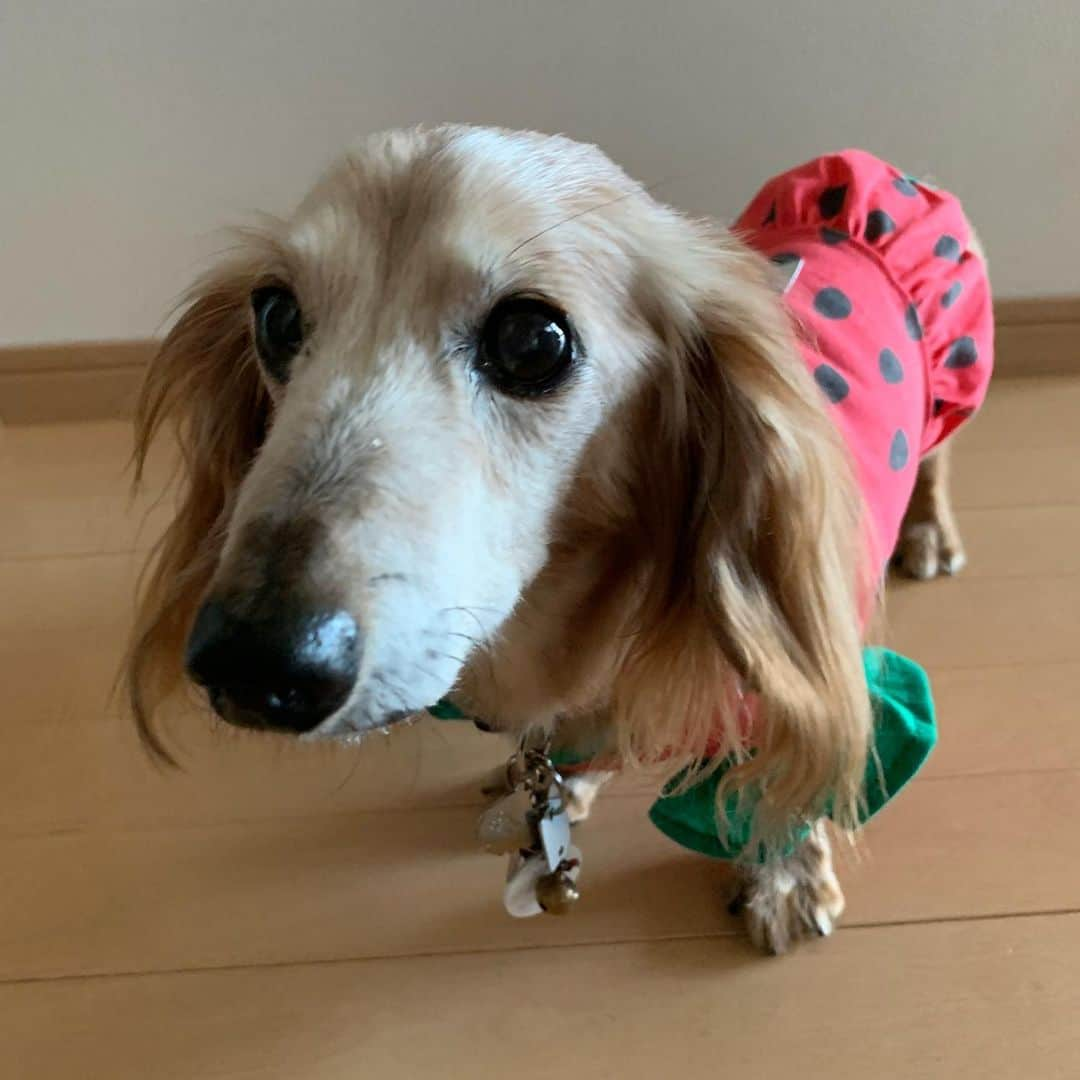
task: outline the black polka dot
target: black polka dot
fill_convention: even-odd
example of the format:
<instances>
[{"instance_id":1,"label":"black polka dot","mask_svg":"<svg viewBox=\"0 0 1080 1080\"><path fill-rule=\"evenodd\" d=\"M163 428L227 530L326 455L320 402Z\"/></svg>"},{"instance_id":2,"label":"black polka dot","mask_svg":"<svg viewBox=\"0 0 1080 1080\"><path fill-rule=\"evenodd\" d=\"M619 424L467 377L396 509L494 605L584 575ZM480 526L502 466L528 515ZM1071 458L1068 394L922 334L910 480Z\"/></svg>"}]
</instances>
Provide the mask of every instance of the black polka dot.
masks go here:
<instances>
[{"instance_id":1,"label":"black polka dot","mask_svg":"<svg viewBox=\"0 0 1080 1080\"><path fill-rule=\"evenodd\" d=\"M946 406L946 402L942 399L936 397L933 401L933 416L937 417L943 412Z\"/></svg>"},{"instance_id":2,"label":"black polka dot","mask_svg":"<svg viewBox=\"0 0 1080 1080\"><path fill-rule=\"evenodd\" d=\"M895 472L903 469L907 464L909 456L909 449L907 437L902 429L897 429L891 442L889 454L889 465Z\"/></svg>"},{"instance_id":3,"label":"black polka dot","mask_svg":"<svg viewBox=\"0 0 1080 1080\"><path fill-rule=\"evenodd\" d=\"M958 299L962 291L963 287L961 281L956 281L950 287L941 297L941 303L943 307L948 308Z\"/></svg>"},{"instance_id":4,"label":"black polka dot","mask_svg":"<svg viewBox=\"0 0 1080 1080\"><path fill-rule=\"evenodd\" d=\"M845 319L851 314L852 306L850 299L839 289L832 287L825 287L816 294L813 303L815 310L820 314L831 319Z\"/></svg>"},{"instance_id":5,"label":"black polka dot","mask_svg":"<svg viewBox=\"0 0 1080 1080\"><path fill-rule=\"evenodd\" d=\"M914 197L918 194L918 190L914 182L909 177L899 177L893 180L893 186L898 192L906 197Z\"/></svg>"},{"instance_id":6,"label":"black polka dot","mask_svg":"<svg viewBox=\"0 0 1080 1080\"><path fill-rule=\"evenodd\" d=\"M971 337L967 336L958 339L952 343L945 364L946 368L955 369L966 368L974 364L978 358L977 346Z\"/></svg>"},{"instance_id":7,"label":"black polka dot","mask_svg":"<svg viewBox=\"0 0 1080 1080\"><path fill-rule=\"evenodd\" d=\"M818 205L821 216L825 219L830 219L836 216L842 209L847 190L847 184L827 187L819 196Z\"/></svg>"},{"instance_id":8,"label":"black polka dot","mask_svg":"<svg viewBox=\"0 0 1080 1080\"><path fill-rule=\"evenodd\" d=\"M823 227L820 231L821 240L828 245L835 245L849 239L848 233L842 230L836 229L829 227Z\"/></svg>"},{"instance_id":9,"label":"black polka dot","mask_svg":"<svg viewBox=\"0 0 1080 1080\"><path fill-rule=\"evenodd\" d=\"M866 240L871 243L876 241L882 236L895 231L895 222L884 210L876 209L868 213L864 234Z\"/></svg>"},{"instance_id":10,"label":"black polka dot","mask_svg":"<svg viewBox=\"0 0 1080 1080\"><path fill-rule=\"evenodd\" d=\"M902 382L904 375L902 363L893 350L884 347L879 354L879 368L883 378L888 383L898 383Z\"/></svg>"},{"instance_id":11,"label":"black polka dot","mask_svg":"<svg viewBox=\"0 0 1080 1080\"><path fill-rule=\"evenodd\" d=\"M933 250L935 256L954 262L960 262L961 249L959 241L954 236L947 234L943 234L937 241Z\"/></svg>"},{"instance_id":12,"label":"black polka dot","mask_svg":"<svg viewBox=\"0 0 1080 1080\"><path fill-rule=\"evenodd\" d=\"M776 203L773 201L767 214L762 223L764 225L768 225L774 223L776 219Z\"/></svg>"},{"instance_id":13,"label":"black polka dot","mask_svg":"<svg viewBox=\"0 0 1080 1080\"><path fill-rule=\"evenodd\" d=\"M849 392L849 385L842 375L834 368L826 363L822 363L816 367L813 374L815 380L830 401L835 404L844 400Z\"/></svg>"},{"instance_id":14,"label":"black polka dot","mask_svg":"<svg viewBox=\"0 0 1080 1080\"><path fill-rule=\"evenodd\" d=\"M915 304L909 304L905 312L905 326L909 337L913 340L921 340L923 335L922 327Z\"/></svg>"}]
</instances>

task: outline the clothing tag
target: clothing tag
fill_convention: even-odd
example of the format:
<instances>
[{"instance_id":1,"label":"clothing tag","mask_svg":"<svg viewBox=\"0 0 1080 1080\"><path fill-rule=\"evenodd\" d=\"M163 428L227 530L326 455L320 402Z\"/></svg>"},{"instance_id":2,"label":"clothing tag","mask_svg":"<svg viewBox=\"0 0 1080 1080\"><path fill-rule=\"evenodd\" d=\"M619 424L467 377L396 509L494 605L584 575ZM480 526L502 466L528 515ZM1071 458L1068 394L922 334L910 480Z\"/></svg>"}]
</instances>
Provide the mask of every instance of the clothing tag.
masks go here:
<instances>
[{"instance_id":1,"label":"clothing tag","mask_svg":"<svg viewBox=\"0 0 1080 1080\"><path fill-rule=\"evenodd\" d=\"M543 852L550 872L555 872L566 857L570 847L571 831L569 816L563 806L561 790L558 784L553 784L549 791L546 811L539 821L538 828Z\"/></svg>"},{"instance_id":2,"label":"clothing tag","mask_svg":"<svg viewBox=\"0 0 1080 1080\"><path fill-rule=\"evenodd\" d=\"M792 253L780 253L769 257L776 268L774 279L777 287L782 295L787 293L792 287L800 274L805 261L800 257Z\"/></svg>"}]
</instances>

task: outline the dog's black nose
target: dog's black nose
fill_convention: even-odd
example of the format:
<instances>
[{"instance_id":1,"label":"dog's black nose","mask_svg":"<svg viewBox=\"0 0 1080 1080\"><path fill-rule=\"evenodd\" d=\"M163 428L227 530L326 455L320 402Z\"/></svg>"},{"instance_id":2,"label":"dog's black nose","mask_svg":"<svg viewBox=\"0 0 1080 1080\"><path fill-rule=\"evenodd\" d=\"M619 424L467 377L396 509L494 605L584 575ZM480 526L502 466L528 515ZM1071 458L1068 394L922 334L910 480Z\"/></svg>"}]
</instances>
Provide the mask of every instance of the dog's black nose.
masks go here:
<instances>
[{"instance_id":1,"label":"dog's black nose","mask_svg":"<svg viewBox=\"0 0 1080 1080\"><path fill-rule=\"evenodd\" d=\"M223 601L210 599L200 608L187 643L186 667L193 680L205 687L216 710L229 722L301 733L312 730L344 704L356 683L360 657L360 637L356 621L345 611L289 612L283 610L259 617L244 617L233 613Z\"/></svg>"}]
</instances>

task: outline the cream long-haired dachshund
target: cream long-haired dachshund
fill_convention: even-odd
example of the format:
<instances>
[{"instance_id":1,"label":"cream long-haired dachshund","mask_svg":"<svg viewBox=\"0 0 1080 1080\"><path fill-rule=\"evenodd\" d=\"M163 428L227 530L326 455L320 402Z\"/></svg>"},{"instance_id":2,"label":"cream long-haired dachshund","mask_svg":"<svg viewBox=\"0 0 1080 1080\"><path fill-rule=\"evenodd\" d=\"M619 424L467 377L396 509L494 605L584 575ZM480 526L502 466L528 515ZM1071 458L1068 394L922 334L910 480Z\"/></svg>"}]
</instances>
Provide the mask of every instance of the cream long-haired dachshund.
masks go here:
<instances>
[{"instance_id":1,"label":"cream long-haired dachshund","mask_svg":"<svg viewBox=\"0 0 1080 1080\"><path fill-rule=\"evenodd\" d=\"M801 848L741 870L752 935L777 952L804 931L828 932L843 906L820 819L827 805L840 828L855 826L873 724L860 648L879 578L895 542L904 568L921 578L958 568L963 558L947 495L942 440L977 401L970 385L951 396L937 384L975 370L965 351L926 357L935 322L955 306L902 248L904 207L931 207L937 196L866 155L837 155L806 167L792 190L758 196L735 231L686 217L660 203L594 148L536 134L446 126L376 135L348 154L320 180L290 219L244 234L237 252L198 284L150 370L136 419L139 463L164 423L174 422L184 458L180 502L146 582L129 659L131 698L143 738L166 754L151 715L188 673L228 723L326 738L387 726L447 696L497 730L553 725L563 743L602 735L610 763L678 770L724 753L737 757L724 788L760 790L759 836L781 836L793 821L814 824ZM876 342L870 380L818 355L845 319L857 339L861 289L896 301L897 343ZM904 431L859 432L863 447L882 440L880 467L856 450L840 410L895 389L914 418ZM936 257L978 290L978 258L966 236ZM814 278L816 252L862 277L842 290ZM788 302L793 268L821 318L813 327ZM575 811L583 817L600 776L577 780ZM860 205L890 183L891 210ZM738 705L744 692L755 701L752 731ZM867 508L890 482L882 513Z\"/></svg>"}]
</instances>

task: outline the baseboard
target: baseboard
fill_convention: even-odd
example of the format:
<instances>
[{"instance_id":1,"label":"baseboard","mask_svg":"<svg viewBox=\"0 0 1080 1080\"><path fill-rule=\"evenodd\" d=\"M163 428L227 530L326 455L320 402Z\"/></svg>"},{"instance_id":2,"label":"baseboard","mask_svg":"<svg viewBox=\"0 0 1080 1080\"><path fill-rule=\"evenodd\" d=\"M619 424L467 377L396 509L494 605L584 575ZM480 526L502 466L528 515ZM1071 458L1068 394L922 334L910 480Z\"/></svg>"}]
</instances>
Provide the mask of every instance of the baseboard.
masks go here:
<instances>
[{"instance_id":1,"label":"baseboard","mask_svg":"<svg viewBox=\"0 0 1080 1080\"><path fill-rule=\"evenodd\" d=\"M150 340L66 344L0 348L0 421L11 425L48 422L130 418L144 369L157 346ZM996 305L996 378L1041 375L1080 374L1080 296L1048 299L1000 300Z\"/></svg>"},{"instance_id":2,"label":"baseboard","mask_svg":"<svg viewBox=\"0 0 1080 1080\"><path fill-rule=\"evenodd\" d=\"M1002 300L995 305L996 326L995 341L995 372L997 377L1020 377L1036 375L1080 375L1080 297L1048 299Z\"/></svg>"},{"instance_id":3,"label":"baseboard","mask_svg":"<svg viewBox=\"0 0 1080 1080\"><path fill-rule=\"evenodd\" d=\"M143 373L156 348L156 343L148 340L138 340L0 348L0 422L11 425L50 422L114 419L125 419L131 416Z\"/></svg>"}]
</instances>

